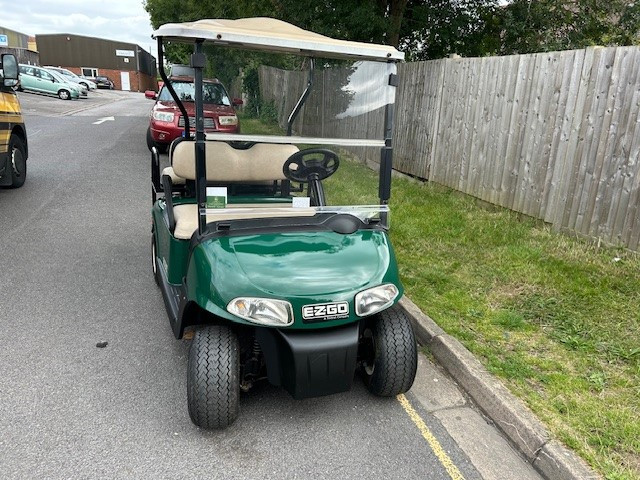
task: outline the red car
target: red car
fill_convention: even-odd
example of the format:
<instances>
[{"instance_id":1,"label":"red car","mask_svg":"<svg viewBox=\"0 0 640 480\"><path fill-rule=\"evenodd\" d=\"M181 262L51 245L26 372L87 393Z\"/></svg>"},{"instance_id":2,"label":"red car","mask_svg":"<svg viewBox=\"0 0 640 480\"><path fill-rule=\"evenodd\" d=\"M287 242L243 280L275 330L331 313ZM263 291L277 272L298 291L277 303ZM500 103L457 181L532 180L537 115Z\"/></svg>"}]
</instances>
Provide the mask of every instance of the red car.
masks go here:
<instances>
[{"instance_id":1,"label":"red car","mask_svg":"<svg viewBox=\"0 0 640 480\"><path fill-rule=\"evenodd\" d=\"M163 85L158 95L153 91L145 91L145 97L157 100L150 114L150 123L147 133L147 144L149 149L155 146L160 153L164 153L172 141L184 135L184 119L180 110L165 85ZM203 83L204 113L205 132L239 133L239 122L235 111L233 107L242 104L242 100L236 99L230 100L227 92L223 85L217 79L205 79ZM195 107L194 100L195 90L193 78L184 76L174 76L169 79L175 91L181 100L189 116L190 132L193 136L195 129Z\"/></svg>"}]
</instances>

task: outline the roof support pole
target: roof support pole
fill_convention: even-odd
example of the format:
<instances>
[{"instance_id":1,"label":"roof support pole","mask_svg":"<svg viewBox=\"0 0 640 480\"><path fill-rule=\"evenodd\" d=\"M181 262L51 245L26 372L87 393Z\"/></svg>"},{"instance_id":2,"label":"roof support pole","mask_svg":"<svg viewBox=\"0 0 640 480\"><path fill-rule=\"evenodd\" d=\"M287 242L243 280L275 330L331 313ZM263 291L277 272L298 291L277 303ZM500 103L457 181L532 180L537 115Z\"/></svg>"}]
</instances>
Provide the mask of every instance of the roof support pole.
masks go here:
<instances>
[{"instance_id":1,"label":"roof support pole","mask_svg":"<svg viewBox=\"0 0 640 480\"><path fill-rule=\"evenodd\" d=\"M391 188L392 162L393 147L392 146L392 137L394 108L394 104L388 104L385 108L385 118L384 135L385 145L381 150L380 172L379 179L379 193L380 203L384 205L387 204L390 198Z\"/></svg>"},{"instance_id":2,"label":"roof support pole","mask_svg":"<svg viewBox=\"0 0 640 480\"><path fill-rule=\"evenodd\" d=\"M204 127L203 86L203 70L206 64L206 58L203 52L203 40L197 40L195 44L194 52L191 56L190 65L194 70L195 106L195 152L196 194L196 200L199 212L198 219L198 234L203 235L206 225L206 186L207 182L206 177L206 145Z\"/></svg>"}]
</instances>

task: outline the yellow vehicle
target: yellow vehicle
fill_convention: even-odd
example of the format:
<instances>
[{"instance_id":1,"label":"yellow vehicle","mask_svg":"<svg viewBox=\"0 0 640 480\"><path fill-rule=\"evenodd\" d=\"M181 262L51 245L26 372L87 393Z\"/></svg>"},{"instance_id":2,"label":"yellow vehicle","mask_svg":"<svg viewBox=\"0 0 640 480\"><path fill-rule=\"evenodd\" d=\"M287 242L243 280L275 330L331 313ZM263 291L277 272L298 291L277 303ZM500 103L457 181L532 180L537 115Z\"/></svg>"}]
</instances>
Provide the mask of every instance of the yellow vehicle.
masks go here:
<instances>
[{"instance_id":1,"label":"yellow vehicle","mask_svg":"<svg viewBox=\"0 0 640 480\"><path fill-rule=\"evenodd\" d=\"M18 188L24 184L26 177L28 149L27 144L27 136L19 101L13 88L18 84L18 62L13 54L3 54L0 58L0 187Z\"/></svg>"}]
</instances>

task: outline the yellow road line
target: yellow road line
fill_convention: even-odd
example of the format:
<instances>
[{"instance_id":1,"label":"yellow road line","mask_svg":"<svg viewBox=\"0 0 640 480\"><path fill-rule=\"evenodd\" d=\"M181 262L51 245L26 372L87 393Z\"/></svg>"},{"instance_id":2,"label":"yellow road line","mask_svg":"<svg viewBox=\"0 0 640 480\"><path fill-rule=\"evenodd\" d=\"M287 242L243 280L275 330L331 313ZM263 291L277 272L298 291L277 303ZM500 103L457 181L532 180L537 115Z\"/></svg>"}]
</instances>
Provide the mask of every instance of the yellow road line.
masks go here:
<instances>
[{"instance_id":1,"label":"yellow road line","mask_svg":"<svg viewBox=\"0 0 640 480\"><path fill-rule=\"evenodd\" d=\"M449 475L452 480L464 480L463 476L451 459L444 450L440 443L426 425L424 421L412 406L404 394L400 394L396 397L408 415L420 431L423 437L427 442L434 453Z\"/></svg>"}]
</instances>

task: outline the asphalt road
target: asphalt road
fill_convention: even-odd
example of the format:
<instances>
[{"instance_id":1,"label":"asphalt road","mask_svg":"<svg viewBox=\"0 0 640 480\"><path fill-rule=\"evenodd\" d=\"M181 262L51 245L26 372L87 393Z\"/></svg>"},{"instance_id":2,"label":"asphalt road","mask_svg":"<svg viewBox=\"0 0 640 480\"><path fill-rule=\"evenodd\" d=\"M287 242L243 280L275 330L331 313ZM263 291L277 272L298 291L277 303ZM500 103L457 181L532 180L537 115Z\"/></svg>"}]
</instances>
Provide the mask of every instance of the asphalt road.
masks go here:
<instances>
[{"instance_id":1,"label":"asphalt road","mask_svg":"<svg viewBox=\"0 0 640 480\"><path fill-rule=\"evenodd\" d=\"M150 103L141 93L93 92L88 99L67 102L34 94L20 94L27 125L30 152L26 185L19 190L0 190L0 463L0 479L63 478L314 478L532 479L539 478L439 369L422 356L417 383L405 397L385 399L370 396L358 378L349 393L299 401L293 400L284 390L264 384L241 396L241 416L233 426L222 432L203 432L190 422L186 405L186 362L189 340L176 341L171 333L162 299L151 273L150 244L150 161L145 139ZM96 348L96 343L107 341L107 348Z\"/></svg>"}]
</instances>

